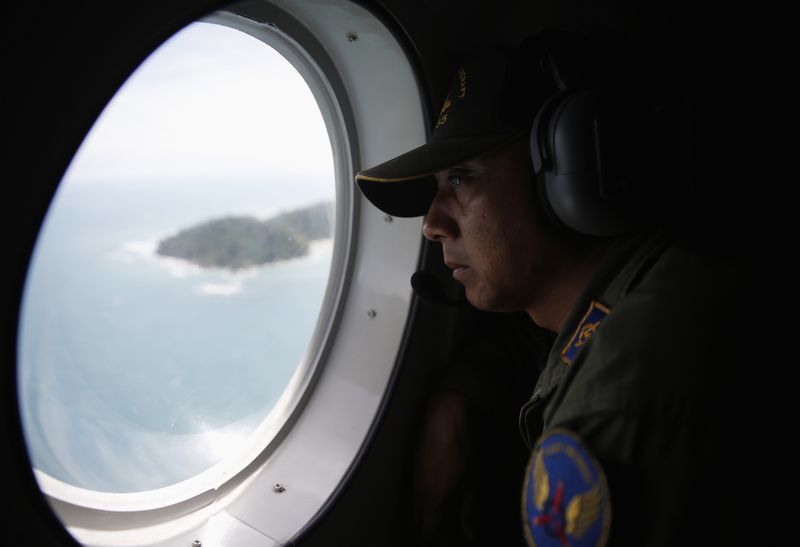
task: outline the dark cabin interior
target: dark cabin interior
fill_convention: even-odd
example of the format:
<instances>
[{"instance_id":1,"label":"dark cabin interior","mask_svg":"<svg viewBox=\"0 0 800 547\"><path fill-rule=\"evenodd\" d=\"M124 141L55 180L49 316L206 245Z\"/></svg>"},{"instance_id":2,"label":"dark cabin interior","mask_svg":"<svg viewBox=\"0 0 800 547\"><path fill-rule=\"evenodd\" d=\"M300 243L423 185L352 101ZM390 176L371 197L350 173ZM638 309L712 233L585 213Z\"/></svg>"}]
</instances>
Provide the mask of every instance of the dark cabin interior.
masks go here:
<instances>
[{"instance_id":1,"label":"dark cabin interior","mask_svg":"<svg viewBox=\"0 0 800 547\"><path fill-rule=\"evenodd\" d=\"M43 217L67 165L100 112L126 78L149 53L186 24L226 4L217 0L132 1L104 2L93 0L85 2L14 3L6 8L4 39L5 102L11 122L6 149L6 195L2 207L4 266L2 270L2 416L0 422L2 468L6 470L4 494L10 510L4 511L4 538L7 545L69 545L75 542L58 522L36 486L22 437L16 391L16 348L18 313L28 264ZM675 199L683 227L703 245L734 254L752 255L753 230L763 212L743 190L744 177L737 163L740 141L730 112L740 102L741 44L735 32L738 22L731 11L671 0L646 3L622 0L587 1L431 0L360 0L360 4L375 12L401 39L420 76L431 121L435 119L457 54L483 43L515 44L530 33L544 29L620 32L660 69L653 71L686 97L685 148L674 160L686 176ZM406 480L417 424L439 360L449 355L458 345L461 329L475 320L461 312L422 305L415 308L393 391L386 397L383 413L347 480L322 512L296 538L295 545L393 545L402 537ZM437 249L432 246L423 254L423 266L442 269Z\"/></svg>"}]
</instances>

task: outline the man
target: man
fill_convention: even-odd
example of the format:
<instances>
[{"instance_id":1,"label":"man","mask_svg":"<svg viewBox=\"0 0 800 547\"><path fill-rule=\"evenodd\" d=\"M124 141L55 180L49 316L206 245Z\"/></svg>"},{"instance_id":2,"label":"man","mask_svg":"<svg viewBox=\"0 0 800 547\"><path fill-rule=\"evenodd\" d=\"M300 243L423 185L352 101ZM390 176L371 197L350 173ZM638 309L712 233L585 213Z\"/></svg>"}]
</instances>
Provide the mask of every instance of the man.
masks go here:
<instances>
[{"instance_id":1,"label":"man","mask_svg":"<svg viewBox=\"0 0 800 547\"><path fill-rule=\"evenodd\" d=\"M661 147L658 109L646 99L620 91L623 74L602 65L603 46L562 35L539 35L512 52L494 50L470 58L459 68L428 144L356 175L357 182L368 199L383 211L400 216L424 215L423 235L441 244L445 262L465 289L468 301L479 309L506 312L524 310L536 324L557 334L548 361L519 417L522 436L532 451L522 495L523 532L531 545L643 545L714 544L735 540L735 504L732 484L733 452L729 446L736 356L727 321L734 315L742 281L737 263L712 257L640 213L653 211L653 188L663 187L662 169L647 169Z\"/></svg>"}]
</instances>

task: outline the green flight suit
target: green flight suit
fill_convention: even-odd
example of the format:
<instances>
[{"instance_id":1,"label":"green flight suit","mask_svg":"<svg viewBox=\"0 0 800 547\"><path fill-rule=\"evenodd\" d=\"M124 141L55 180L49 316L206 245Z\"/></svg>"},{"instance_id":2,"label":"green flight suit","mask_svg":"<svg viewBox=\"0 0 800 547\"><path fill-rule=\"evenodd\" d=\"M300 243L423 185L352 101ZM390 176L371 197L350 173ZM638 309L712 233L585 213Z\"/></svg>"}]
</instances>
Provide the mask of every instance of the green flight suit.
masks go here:
<instances>
[{"instance_id":1,"label":"green flight suit","mask_svg":"<svg viewBox=\"0 0 800 547\"><path fill-rule=\"evenodd\" d=\"M737 409L741 406L734 396L734 380L737 376L736 326L744 278L737 262L712 257L660 232L623 238L610 247L560 330L530 401L520 410L520 431L531 449L541 434L559 428L575 432L603 470L608 487L611 521L607 545L706 545L729 544L735 538L736 480L733 475L735 451L730 448ZM594 300L609 311L581 348L569 359L564 355Z\"/></svg>"}]
</instances>

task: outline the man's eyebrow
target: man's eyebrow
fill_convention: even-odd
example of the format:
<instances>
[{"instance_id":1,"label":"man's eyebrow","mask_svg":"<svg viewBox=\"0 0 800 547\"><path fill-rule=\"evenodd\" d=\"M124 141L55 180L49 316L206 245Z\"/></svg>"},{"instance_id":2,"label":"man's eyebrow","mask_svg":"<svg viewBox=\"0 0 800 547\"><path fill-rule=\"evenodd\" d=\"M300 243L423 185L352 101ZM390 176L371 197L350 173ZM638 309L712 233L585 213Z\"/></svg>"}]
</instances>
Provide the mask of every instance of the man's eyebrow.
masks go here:
<instances>
[{"instance_id":1,"label":"man's eyebrow","mask_svg":"<svg viewBox=\"0 0 800 547\"><path fill-rule=\"evenodd\" d=\"M475 171L474 170L465 165L461 164L457 164L444 170L446 174L451 174L471 173Z\"/></svg>"}]
</instances>

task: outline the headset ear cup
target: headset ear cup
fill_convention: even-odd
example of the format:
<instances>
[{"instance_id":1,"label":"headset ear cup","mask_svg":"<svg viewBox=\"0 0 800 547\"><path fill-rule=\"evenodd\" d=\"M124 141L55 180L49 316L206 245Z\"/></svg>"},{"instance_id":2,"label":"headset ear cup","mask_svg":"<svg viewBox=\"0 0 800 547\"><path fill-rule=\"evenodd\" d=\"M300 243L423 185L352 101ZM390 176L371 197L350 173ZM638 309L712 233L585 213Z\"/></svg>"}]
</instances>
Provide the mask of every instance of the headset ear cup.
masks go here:
<instances>
[{"instance_id":1,"label":"headset ear cup","mask_svg":"<svg viewBox=\"0 0 800 547\"><path fill-rule=\"evenodd\" d=\"M549 125L551 115L553 111L568 94L565 92L558 92L551 96L541 107L534 118L530 135L530 146L532 163L535 173L552 168L552 150L548 148L547 129Z\"/></svg>"},{"instance_id":2,"label":"headset ear cup","mask_svg":"<svg viewBox=\"0 0 800 547\"><path fill-rule=\"evenodd\" d=\"M597 237L606 237L620 234L628 230L631 224L630 212L625 200L625 171L622 165L630 162L624 156L631 151L625 143L633 137L626 134L624 101L613 89L589 89L568 93L564 92L548 101L535 119L531 137L537 143L531 149L538 189L545 210L555 218L557 224L579 234Z\"/></svg>"},{"instance_id":3,"label":"headset ear cup","mask_svg":"<svg viewBox=\"0 0 800 547\"><path fill-rule=\"evenodd\" d=\"M553 169L553 158L552 141L548 137L548 130L552 113L568 96L568 92L562 91L554 94L541 107L534 118L530 134L530 152L535 181L537 201L540 211L548 218L551 224L564 231L573 232L571 228L562 221L553 209L546 188L547 174Z\"/></svg>"}]
</instances>

